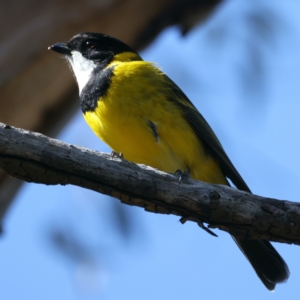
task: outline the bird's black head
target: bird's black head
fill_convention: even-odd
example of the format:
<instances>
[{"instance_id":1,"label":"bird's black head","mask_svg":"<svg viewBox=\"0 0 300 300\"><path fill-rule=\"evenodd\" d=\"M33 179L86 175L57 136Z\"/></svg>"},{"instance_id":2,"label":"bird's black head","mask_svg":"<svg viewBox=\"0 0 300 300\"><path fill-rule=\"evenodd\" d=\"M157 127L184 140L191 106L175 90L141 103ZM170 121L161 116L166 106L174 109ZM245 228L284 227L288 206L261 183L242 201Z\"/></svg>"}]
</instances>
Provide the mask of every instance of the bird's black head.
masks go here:
<instances>
[{"instance_id":1,"label":"bird's black head","mask_svg":"<svg viewBox=\"0 0 300 300\"><path fill-rule=\"evenodd\" d=\"M85 32L79 34L75 36L65 44L61 43L55 44L49 47L50 49L67 56L71 56L73 51L77 51L82 54L82 56L97 63L106 64L110 63L114 56L118 54L126 52L130 52L134 53L138 55L133 49L126 44L117 39L105 34L97 33Z\"/></svg>"},{"instance_id":2,"label":"bird's black head","mask_svg":"<svg viewBox=\"0 0 300 300\"><path fill-rule=\"evenodd\" d=\"M81 92L89 81L97 74L104 70L110 63L117 62L115 63L137 60L141 60L140 56L130 47L117 39L104 34L85 32L86 33L81 33L75 36L68 42L65 44L60 42L49 47L49 49L64 55L70 64L75 75L79 88L79 92Z\"/></svg>"}]
</instances>

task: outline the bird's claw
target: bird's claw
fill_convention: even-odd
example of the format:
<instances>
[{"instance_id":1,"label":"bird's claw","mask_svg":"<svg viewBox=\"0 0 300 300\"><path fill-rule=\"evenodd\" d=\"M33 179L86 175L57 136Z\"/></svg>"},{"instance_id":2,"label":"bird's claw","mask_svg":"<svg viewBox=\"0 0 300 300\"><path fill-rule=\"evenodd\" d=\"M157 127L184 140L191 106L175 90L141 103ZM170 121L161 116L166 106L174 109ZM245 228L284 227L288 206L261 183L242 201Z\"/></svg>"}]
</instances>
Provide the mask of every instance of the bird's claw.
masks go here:
<instances>
[{"instance_id":1,"label":"bird's claw","mask_svg":"<svg viewBox=\"0 0 300 300\"><path fill-rule=\"evenodd\" d=\"M112 151L110 155L110 158L121 158L122 160L123 156L123 153L121 152L119 153L115 151Z\"/></svg>"},{"instance_id":2,"label":"bird's claw","mask_svg":"<svg viewBox=\"0 0 300 300\"><path fill-rule=\"evenodd\" d=\"M183 172L179 169L175 171L175 176L178 177L178 181L179 185L181 183L186 183L189 177L189 173L186 171Z\"/></svg>"}]
</instances>

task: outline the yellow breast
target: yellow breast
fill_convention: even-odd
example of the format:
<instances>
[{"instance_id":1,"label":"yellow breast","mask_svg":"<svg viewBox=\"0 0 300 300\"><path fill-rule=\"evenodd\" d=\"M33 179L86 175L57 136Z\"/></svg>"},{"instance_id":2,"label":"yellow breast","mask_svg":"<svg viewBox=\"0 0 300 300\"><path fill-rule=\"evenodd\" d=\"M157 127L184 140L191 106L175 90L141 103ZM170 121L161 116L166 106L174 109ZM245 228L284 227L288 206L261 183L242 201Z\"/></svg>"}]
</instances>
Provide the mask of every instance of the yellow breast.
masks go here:
<instances>
[{"instance_id":1,"label":"yellow breast","mask_svg":"<svg viewBox=\"0 0 300 300\"><path fill-rule=\"evenodd\" d=\"M209 182L228 184L214 158L206 153L201 142L184 118L180 109L172 100L166 98L164 79L161 72L151 64L143 61L115 64L114 72L109 89L105 95L99 99L97 108L93 112L89 111L84 114L85 119L96 135L111 147L115 152L122 152L125 159L133 162L145 164L173 174L176 170L188 171L192 178Z\"/></svg>"}]
</instances>

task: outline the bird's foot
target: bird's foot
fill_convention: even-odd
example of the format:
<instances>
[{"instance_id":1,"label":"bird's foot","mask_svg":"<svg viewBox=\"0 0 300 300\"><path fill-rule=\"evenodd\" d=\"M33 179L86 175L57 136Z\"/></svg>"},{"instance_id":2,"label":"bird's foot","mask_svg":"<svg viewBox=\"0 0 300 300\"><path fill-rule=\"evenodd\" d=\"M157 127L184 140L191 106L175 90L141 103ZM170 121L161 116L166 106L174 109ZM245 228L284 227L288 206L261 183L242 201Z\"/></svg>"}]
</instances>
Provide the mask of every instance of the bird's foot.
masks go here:
<instances>
[{"instance_id":1,"label":"bird's foot","mask_svg":"<svg viewBox=\"0 0 300 300\"><path fill-rule=\"evenodd\" d=\"M110 155L110 158L113 158L111 159L116 158L121 158L122 160L123 156L123 153L121 152L119 153L115 151L112 151Z\"/></svg>"},{"instance_id":2,"label":"bird's foot","mask_svg":"<svg viewBox=\"0 0 300 300\"><path fill-rule=\"evenodd\" d=\"M189 172L187 171L182 172L180 169L176 170L175 175L177 178L178 176L178 181L179 185L181 183L187 183L189 176Z\"/></svg>"}]
</instances>

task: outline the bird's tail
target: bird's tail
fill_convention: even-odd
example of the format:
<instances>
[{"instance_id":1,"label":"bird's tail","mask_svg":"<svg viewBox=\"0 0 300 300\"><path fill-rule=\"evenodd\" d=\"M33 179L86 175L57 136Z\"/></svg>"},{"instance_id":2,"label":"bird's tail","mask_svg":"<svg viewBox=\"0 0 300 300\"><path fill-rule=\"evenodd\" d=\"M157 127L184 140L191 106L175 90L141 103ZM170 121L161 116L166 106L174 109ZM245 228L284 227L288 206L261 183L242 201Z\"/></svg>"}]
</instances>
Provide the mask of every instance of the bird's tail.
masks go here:
<instances>
[{"instance_id":1,"label":"bird's tail","mask_svg":"<svg viewBox=\"0 0 300 300\"><path fill-rule=\"evenodd\" d=\"M285 282L288 278L290 273L287 265L283 259L270 242L263 240L240 240L234 236L233 238L252 266L259 277L268 290L273 291L277 283Z\"/></svg>"}]
</instances>

